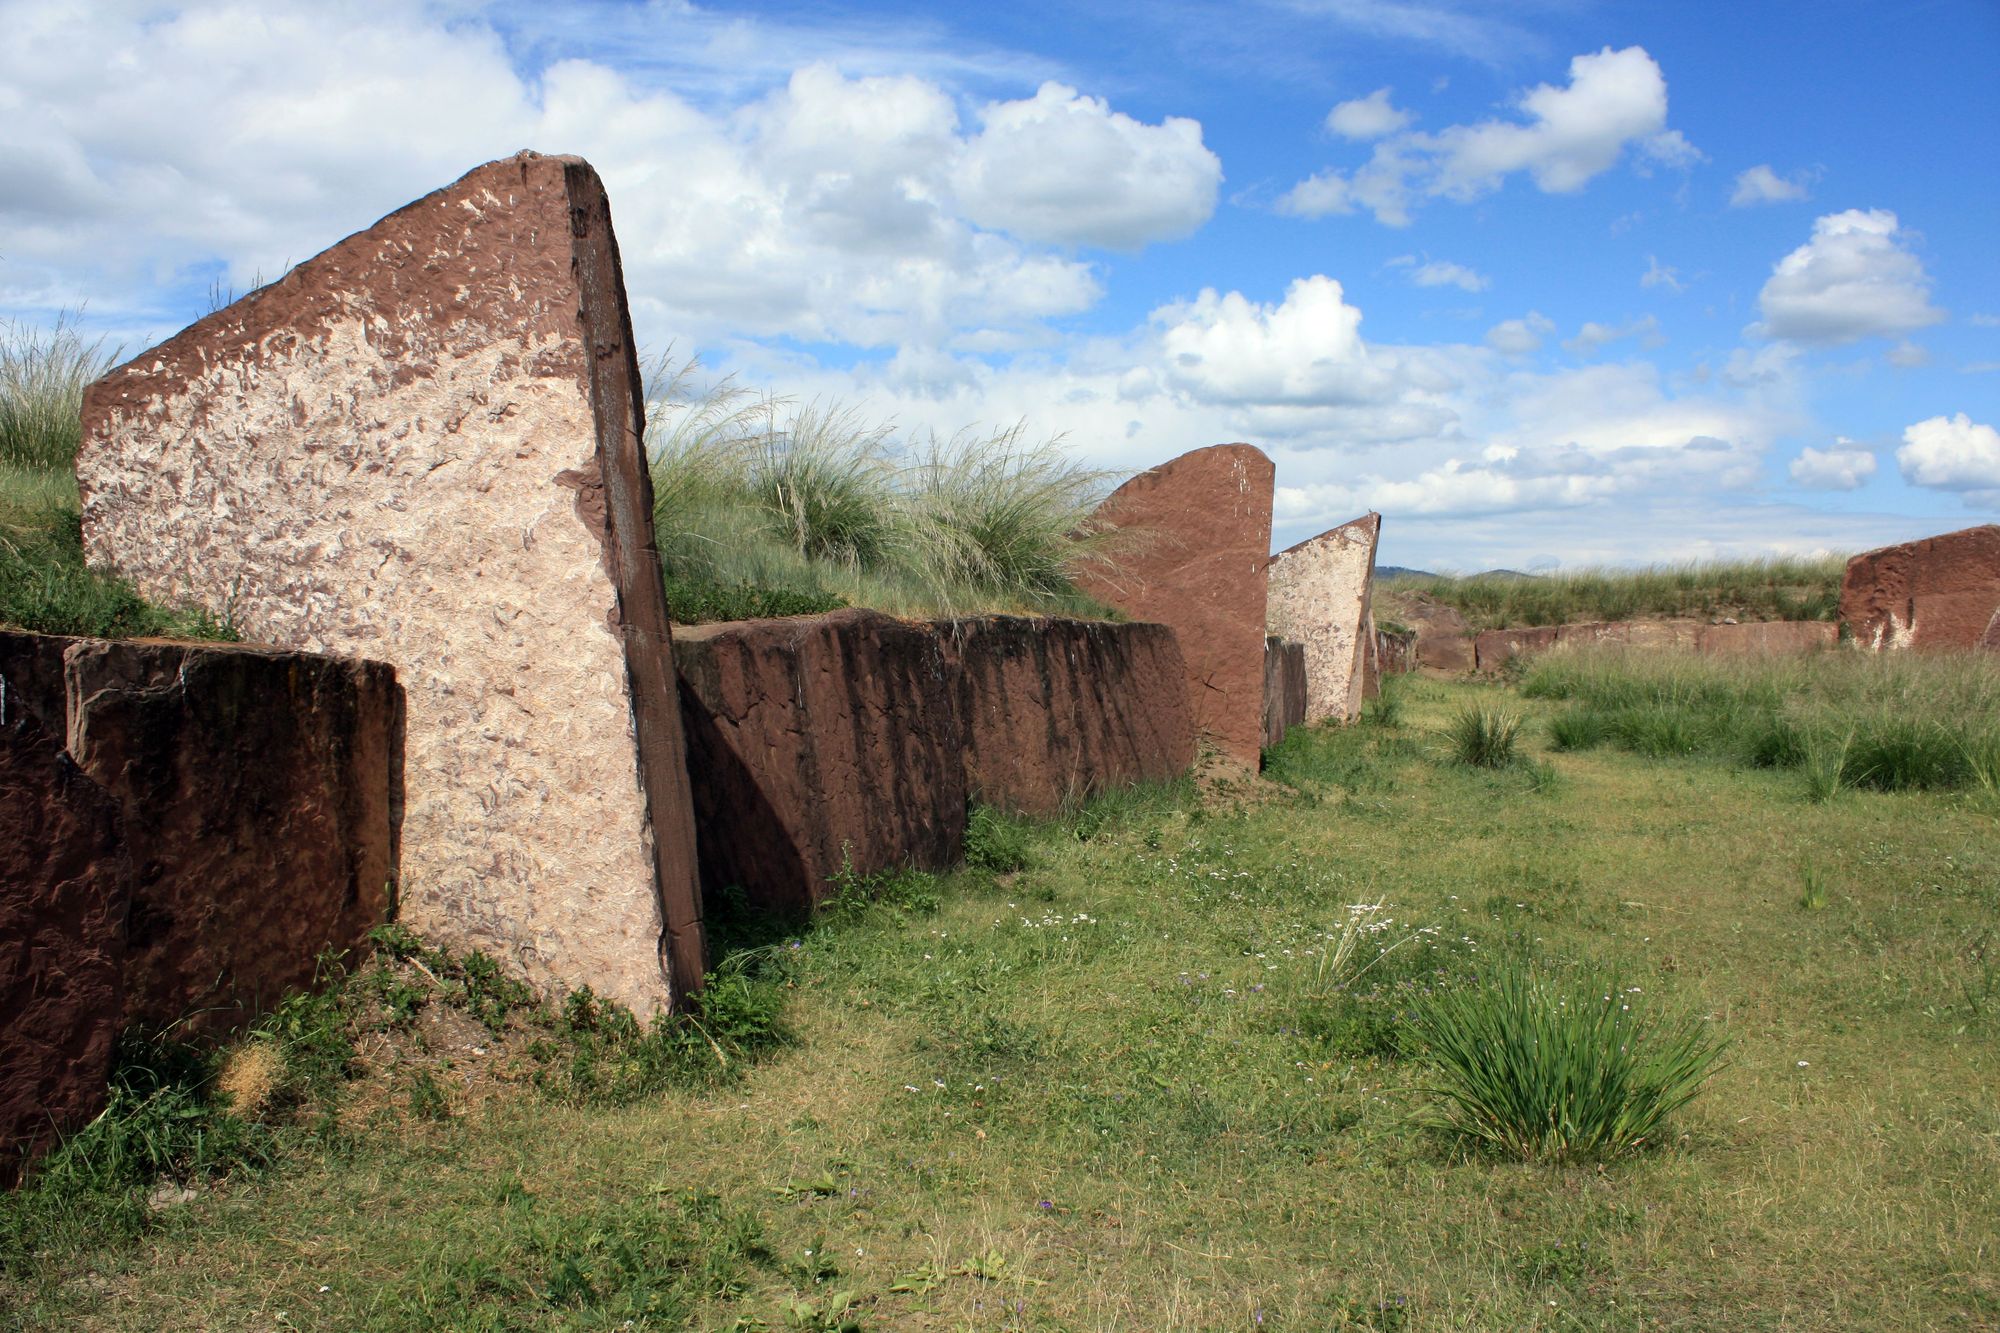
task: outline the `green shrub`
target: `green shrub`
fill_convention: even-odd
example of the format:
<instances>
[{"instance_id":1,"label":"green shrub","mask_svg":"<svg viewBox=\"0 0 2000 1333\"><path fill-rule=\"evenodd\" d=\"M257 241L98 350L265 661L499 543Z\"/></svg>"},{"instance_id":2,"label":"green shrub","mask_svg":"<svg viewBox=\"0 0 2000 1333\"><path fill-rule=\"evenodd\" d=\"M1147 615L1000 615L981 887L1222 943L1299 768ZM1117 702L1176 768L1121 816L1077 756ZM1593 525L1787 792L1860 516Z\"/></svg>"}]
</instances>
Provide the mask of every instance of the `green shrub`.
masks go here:
<instances>
[{"instance_id":1,"label":"green shrub","mask_svg":"<svg viewBox=\"0 0 2000 1333\"><path fill-rule=\"evenodd\" d=\"M754 586L746 583L730 584L700 583L668 575L665 583L670 617L678 624L697 624L765 618L813 615L845 607L847 600L837 595L815 591Z\"/></svg>"},{"instance_id":2,"label":"green shrub","mask_svg":"<svg viewBox=\"0 0 2000 1333\"><path fill-rule=\"evenodd\" d=\"M974 807L969 816L964 839L964 856L967 866L999 873L1010 873L1028 867L1033 834L1026 820L981 804Z\"/></svg>"},{"instance_id":3,"label":"green shrub","mask_svg":"<svg viewBox=\"0 0 2000 1333\"><path fill-rule=\"evenodd\" d=\"M1446 734L1451 754L1460 762L1472 766L1497 769L1515 763L1521 722L1519 715L1501 710L1469 705L1459 711L1449 723Z\"/></svg>"},{"instance_id":4,"label":"green shrub","mask_svg":"<svg viewBox=\"0 0 2000 1333\"><path fill-rule=\"evenodd\" d=\"M1666 1118L1689 1102L1718 1067L1727 1044L1690 1015L1661 1010L1609 972L1583 967L1559 973L1514 957L1469 984L1430 990L1413 1006L1412 1029L1438 1080L1428 1090L1441 1100L1441 1123L1452 1132L1505 1155L1528 1159L1563 1160L1620 1153L1658 1142Z\"/></svg>"}]
</instances>

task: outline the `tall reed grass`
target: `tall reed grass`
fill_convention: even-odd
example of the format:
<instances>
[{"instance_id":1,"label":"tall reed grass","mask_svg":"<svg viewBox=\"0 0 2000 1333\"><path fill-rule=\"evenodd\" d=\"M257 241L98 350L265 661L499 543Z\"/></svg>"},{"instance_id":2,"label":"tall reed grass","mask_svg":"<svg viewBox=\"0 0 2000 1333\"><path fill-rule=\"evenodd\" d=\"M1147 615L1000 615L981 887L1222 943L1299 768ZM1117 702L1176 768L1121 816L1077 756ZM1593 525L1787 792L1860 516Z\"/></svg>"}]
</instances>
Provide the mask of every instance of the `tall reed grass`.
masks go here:
<instances>
[{"instance_id":1,"label":"tall reed grass","mask_svg":"<svg viewBox=\"0 0 2000 1333\"><path fill-rule=\"evenodd\" d=\"M686 620L803 612L853 604L909 615L956 615L982 611L1089 612L1098 609L1075 591L1066 570L1102 556L1090 520L1108 477L1066 459L1057 442L1027 443L1019 429L905 440L850 407L757 396L729 379L704 382L695 363L661 358L651 366L647 436L655 496L655 526L675 617Z\"/></svg>"},{"instance_id":2,"label":"tall reed grass","mask_svg":"<svg viewBox=\"0 0 2000 1333\"><path fill-rule=\"evenodd\" d=\"M1592 645L1559 647L1534 659L1521 682L1525 695L1572 702L1572 709L1550 721L1551 737L1560 748L1581 749L1608 742L1650 756L1707 754L1747 765L1800 770L1814 799L1825 799L1849 787L1895 790L1993 789L2000 774L2000 663L1980 654L1935 655L1833 651L1793 657L1715 658Z\"/></svg>"},{"instance_id":3,"label":"tall reed grass","mask_svg":"<svg viewBox=\"0 0 2000 1333\"><path fill-rule=\"evenodd\" d=\"M1417 594L1458 609L1475 629L1501 628L1628 619L1644 616L1735 616L1742 619L1835 620L1846 557L1839 556L1665 564L1633 569L1577 569L1536 576L1514 574L1452 575L1401 575L1381 580L1390 605L1398 595Z\"/></svg>"},{"instance_id":4,"label":"tall reed grass","mask_svg":"<svg viewBox=\"0 0 2000 1333\"><path fill-rule=\"evenodd\" d=\"M0 465L22 470L61 471L73 466L81 435L82 390L115 362L118 349L107 350L102 339L88 340L69 315L59 315L53 327L45 329L9 321L0 325Z\"/></svg>"}]
</instances>

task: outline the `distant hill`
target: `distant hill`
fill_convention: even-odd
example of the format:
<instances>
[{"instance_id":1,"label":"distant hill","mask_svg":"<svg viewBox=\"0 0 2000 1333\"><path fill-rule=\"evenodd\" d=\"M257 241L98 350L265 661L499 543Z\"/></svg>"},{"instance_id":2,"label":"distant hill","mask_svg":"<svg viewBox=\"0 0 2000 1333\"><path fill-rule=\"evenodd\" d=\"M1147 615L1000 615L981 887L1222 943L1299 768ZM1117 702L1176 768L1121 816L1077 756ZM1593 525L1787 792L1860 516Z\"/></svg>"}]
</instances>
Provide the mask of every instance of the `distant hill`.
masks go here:
<instances>
[{"instance_id":1,"label":"distant hill","mask_svg":"<svg viewBox=\"0 0 2000 1333\"><path fill-rule=\"evenodd\" d=\"M1407 577L1432 578L1437 576L1430 572L1402 567L1385 565L1377 565L1374 570L1375 576L1379 578Z\"/></svg>"}]
</instances>

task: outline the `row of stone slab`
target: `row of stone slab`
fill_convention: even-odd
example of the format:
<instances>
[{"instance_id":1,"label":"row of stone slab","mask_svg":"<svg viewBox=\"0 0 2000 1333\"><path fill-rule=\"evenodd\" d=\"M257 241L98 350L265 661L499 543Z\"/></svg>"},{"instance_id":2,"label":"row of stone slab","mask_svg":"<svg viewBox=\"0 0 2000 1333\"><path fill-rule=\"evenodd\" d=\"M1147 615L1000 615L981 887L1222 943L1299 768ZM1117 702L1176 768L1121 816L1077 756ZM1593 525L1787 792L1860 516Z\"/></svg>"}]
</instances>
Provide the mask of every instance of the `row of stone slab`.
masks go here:
<instances>
[{"instance_id":1,"label":"row of stone slab","mask_svg":"<svg viewBox=\"0 0 2000 1333\"><path fill-rule=\"evenodd\" d=\"M0 959L0 1183L37 1146L101 1108L115 1041L127 1024L198 1034L230 1028L312 981L322 952L352 948L388 911L401 803L402 703L391 669L381 664L230 646L77 640L0 631Z\"/></svg>"}]
</instances>

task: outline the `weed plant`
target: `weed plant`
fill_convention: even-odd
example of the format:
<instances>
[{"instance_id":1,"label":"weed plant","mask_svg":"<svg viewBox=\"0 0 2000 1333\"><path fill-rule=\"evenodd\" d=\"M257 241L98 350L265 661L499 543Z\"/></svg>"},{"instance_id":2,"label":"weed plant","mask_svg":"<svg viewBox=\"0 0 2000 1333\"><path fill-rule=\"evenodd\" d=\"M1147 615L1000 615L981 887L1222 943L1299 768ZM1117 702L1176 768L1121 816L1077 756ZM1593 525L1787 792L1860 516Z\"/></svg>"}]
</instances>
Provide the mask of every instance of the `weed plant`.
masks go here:
<instances>
[{"instance_id":1,"label":"weed plant","mask_svg":"<svg viewBox=\"0 0 2000 1333\"><path fill-rule=\"evenodd\" d=\"M1581 569L1536 576L1504 573L1473 575L1403 575L1381 580L1381 590L1388 605L1415 594L1459 609L1475 630L1627 619L1644 616L1730 616L1759 620L1835 620L1846 557L1829 557L1697 562L1628 569Z\"/></svg>"},{"instance_id":2,"label":"weed plant","mask_svg":"<svg viewBox=\"0 0 2000 1333\"><path fill-rule=\"evenodd\" d=\"M1520 715L1504 710L1469 704L1455 714L1446 731L1448 747L1456 761L1471 766L1492 769L1508 767L1516 762L1522 721Z\"/></svg>"},{"instance_id":3,"label":"weed plant","mask_svg":"<svg viewBox=\"0 0 2000 1333\"><path fill-rule=\"evenodd\" d=\"M1527 697L1567 701L1572 707L1550 719L1550 735L1559 748L1584 749L1608 742L1649 757L1705 754L1750 766L1800 770L1810 799L1823 801L1853 787L1891 791L1989 788L2000 748L2000 675L1976 655L1871 654L1852 649L1793 657L1709 658L1598 646L1557 648L1536 658L1522 680Z\"/></svg>"},{"instance_id":4,"label":"weed plant","mask_svg":"<svg viewBox=\"0 0 2000 1333\"><path fill-rule=\"evenodd\" d=\"M907 442L848 407L757 397L728 380L703 385L694 363L654 365L646 430L655 497L655 523L674 616L683 621L811 612L851 604L911 615L955 615L986 611L1102 612L1074 589L1066 571L1077 562L1102 558L1103 543L1089 521L1107 479L1064 458L1055 441L1029 445L1016 427L983 437L971 434Z\"/></svg>"},{"instance_id":5,"label":"weed plant","mask_svg":"<svg viewBox=\"0 0 2000 1333\"><path fill-rule=\"evenodd\" d=\"M1726 1043L1694 1017L1661 1009L1609 972L1583 967L1558 972L1511 955L1469 984L1433 989L1415 1006L1413 1027L1438 1079L1429 1089L1441 1102L1440 1122L1453 1133L1510 1157L1557 1161L1614 1155L1659 1142L1666 1119L1690 1101L1719 1067Z\"/></svg>"}]
</instances>

